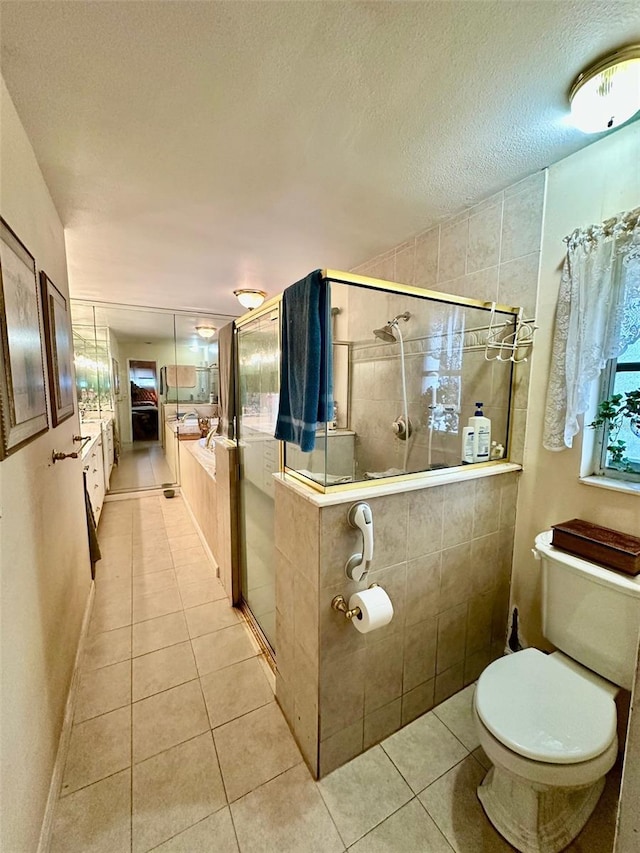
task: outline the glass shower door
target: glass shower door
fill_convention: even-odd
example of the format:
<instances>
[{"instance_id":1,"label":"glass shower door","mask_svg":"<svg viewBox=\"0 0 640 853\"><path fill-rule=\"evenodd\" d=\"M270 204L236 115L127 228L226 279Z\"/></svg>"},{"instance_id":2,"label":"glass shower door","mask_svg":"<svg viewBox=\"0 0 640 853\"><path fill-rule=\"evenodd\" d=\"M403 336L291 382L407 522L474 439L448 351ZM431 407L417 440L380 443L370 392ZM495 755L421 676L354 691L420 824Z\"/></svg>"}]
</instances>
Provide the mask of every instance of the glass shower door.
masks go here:
<instances>
[{"instance_id":1,"label":"glass shower door","mask_svg":"<svg viewBox=\"0 0 640 853\"><path fill-rule=\"evenodd\" d=\"M237 334L238 378L238 447L240 466L240 511L241 593L243 602L250 611L270 647L275 651L275 560L274 537L274 484L272 474L278 470L278 443L274 437L279 395L279 313L277 308L240 327Z\"/></svg>"}]
</instances>

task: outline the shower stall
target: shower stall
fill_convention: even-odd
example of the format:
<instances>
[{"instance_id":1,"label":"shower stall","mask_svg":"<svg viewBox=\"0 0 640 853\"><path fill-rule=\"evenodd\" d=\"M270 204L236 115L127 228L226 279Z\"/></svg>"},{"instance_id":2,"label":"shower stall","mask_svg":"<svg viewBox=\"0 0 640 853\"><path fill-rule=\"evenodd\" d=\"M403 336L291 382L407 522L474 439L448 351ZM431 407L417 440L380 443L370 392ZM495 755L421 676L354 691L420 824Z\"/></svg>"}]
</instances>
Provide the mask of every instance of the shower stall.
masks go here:
<instances>
[{"instance_id":1,"label":"shower stall","mask_svg":"<svg viewBox=\"0 0 640 853\"><path fill-rule=\"evenodd\" d=\"M462 429L480 401L491 421L493 449L490 465L508 460L514 366L525 355L510 359L508 347L496 350L496 342L513 340L520 314L517 308L327 270L330 293L325 321L332 341L332 392L337 412L330 423L318 423L314 450L306 454L293 444L275 441L274 435L279 399L280 341L280 301L277 297L236 321L237 389L236 435L239 461L239 522L241 603L265 648L277 654L276 621L276 538L288 532L274 529L276 484L273 474L282 473L317 492L343 492L390 481L438 476L446 469L462 469Z\"/></svg>"},{"instance_id":2,"label":"shower stall","mask_svg":"<svg viewBox=\"0 0 640 853\"><path fill-rule=\"evenodd\" d=\"M318 425L316 449L307 455L288 443L284 448L285 470L319 489L352 488L354 484L462 466L462 430L480 402L492 426L492 461L508 458L514 358L487 356L496 341L513 339L519 308L329 271L333 341L333 392L338 412L337 423Z\"/></svg>"}]
</instances>

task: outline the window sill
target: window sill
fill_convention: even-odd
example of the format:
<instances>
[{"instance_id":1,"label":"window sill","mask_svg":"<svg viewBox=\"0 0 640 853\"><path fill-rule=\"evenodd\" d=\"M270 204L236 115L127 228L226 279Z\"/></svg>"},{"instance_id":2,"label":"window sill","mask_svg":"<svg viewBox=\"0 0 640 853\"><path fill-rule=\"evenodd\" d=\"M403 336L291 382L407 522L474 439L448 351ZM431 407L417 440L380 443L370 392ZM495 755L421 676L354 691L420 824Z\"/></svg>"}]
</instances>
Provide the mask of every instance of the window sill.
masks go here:
<instances>
[{"instance_id":1,"label":"window sill","mask_svg":"<svg viewBox=\"0 0 640 853\"><path fill-rule=\"evenodd\" d=\"M580 483L589 486L594 486L614 491L640 496L640 482L635 482L619 480L611 478L591 475L579 478Z\"/></svg>"}]
</instances>

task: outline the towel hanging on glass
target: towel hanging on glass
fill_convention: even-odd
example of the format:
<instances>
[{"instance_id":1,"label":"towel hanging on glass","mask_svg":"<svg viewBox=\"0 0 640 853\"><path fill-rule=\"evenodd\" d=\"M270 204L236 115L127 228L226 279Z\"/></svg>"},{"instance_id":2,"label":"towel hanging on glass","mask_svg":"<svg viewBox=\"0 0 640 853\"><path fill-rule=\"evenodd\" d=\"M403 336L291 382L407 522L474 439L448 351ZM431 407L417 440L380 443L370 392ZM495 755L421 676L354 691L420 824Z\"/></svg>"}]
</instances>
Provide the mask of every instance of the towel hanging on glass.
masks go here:
<instances>
[{"instance_id":1,"label":"towel hanging on glass","mask_svg":"<svg viewBox=\"0 0 640 853\"><path fill-rule=\"evenodd\" d=\"M284 291L282 303L282 349L280 369L280 396L275 438L297 444L304 453L314 449L316 433L319 424L329 421L333 416L333 384L332 371L331 328L329 318L329 284L323 278L320 270L316 270Z\"/></svg>"}]
</instances>

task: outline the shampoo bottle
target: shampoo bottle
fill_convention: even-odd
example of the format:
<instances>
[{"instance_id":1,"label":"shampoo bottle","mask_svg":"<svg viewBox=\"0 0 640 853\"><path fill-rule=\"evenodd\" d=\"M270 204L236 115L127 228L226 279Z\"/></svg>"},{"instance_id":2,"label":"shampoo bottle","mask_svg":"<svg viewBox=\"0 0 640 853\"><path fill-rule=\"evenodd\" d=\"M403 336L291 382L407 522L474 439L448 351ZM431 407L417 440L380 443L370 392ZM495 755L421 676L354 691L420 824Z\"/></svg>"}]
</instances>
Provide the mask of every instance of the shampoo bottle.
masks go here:
<instances>
[{"instance_id":1,"label":"shampoo bottle","mask_svg":"<svg viewBox=\"0 0 640 853\"><path fill-rule=\"evenodd\" d=\"M463 427L462 436L462 462L466 464L473 463L474 448L473 444L474 430L472 426Z\"/></svg>"},{"instance_id":2,"label":"shampoo bottle","mask_svg":"<svg viewBox=\"0 0 640 853\"><path fill-rule=\"evenodd\" d=\"M483 402L476 402L476 410L474 416L469 418L469 425L473 430L473 462L484 462L489 461L490 457L491 433L491 422L489 418L485 417L482 410Z\"/></svg>"}]
</instances>

